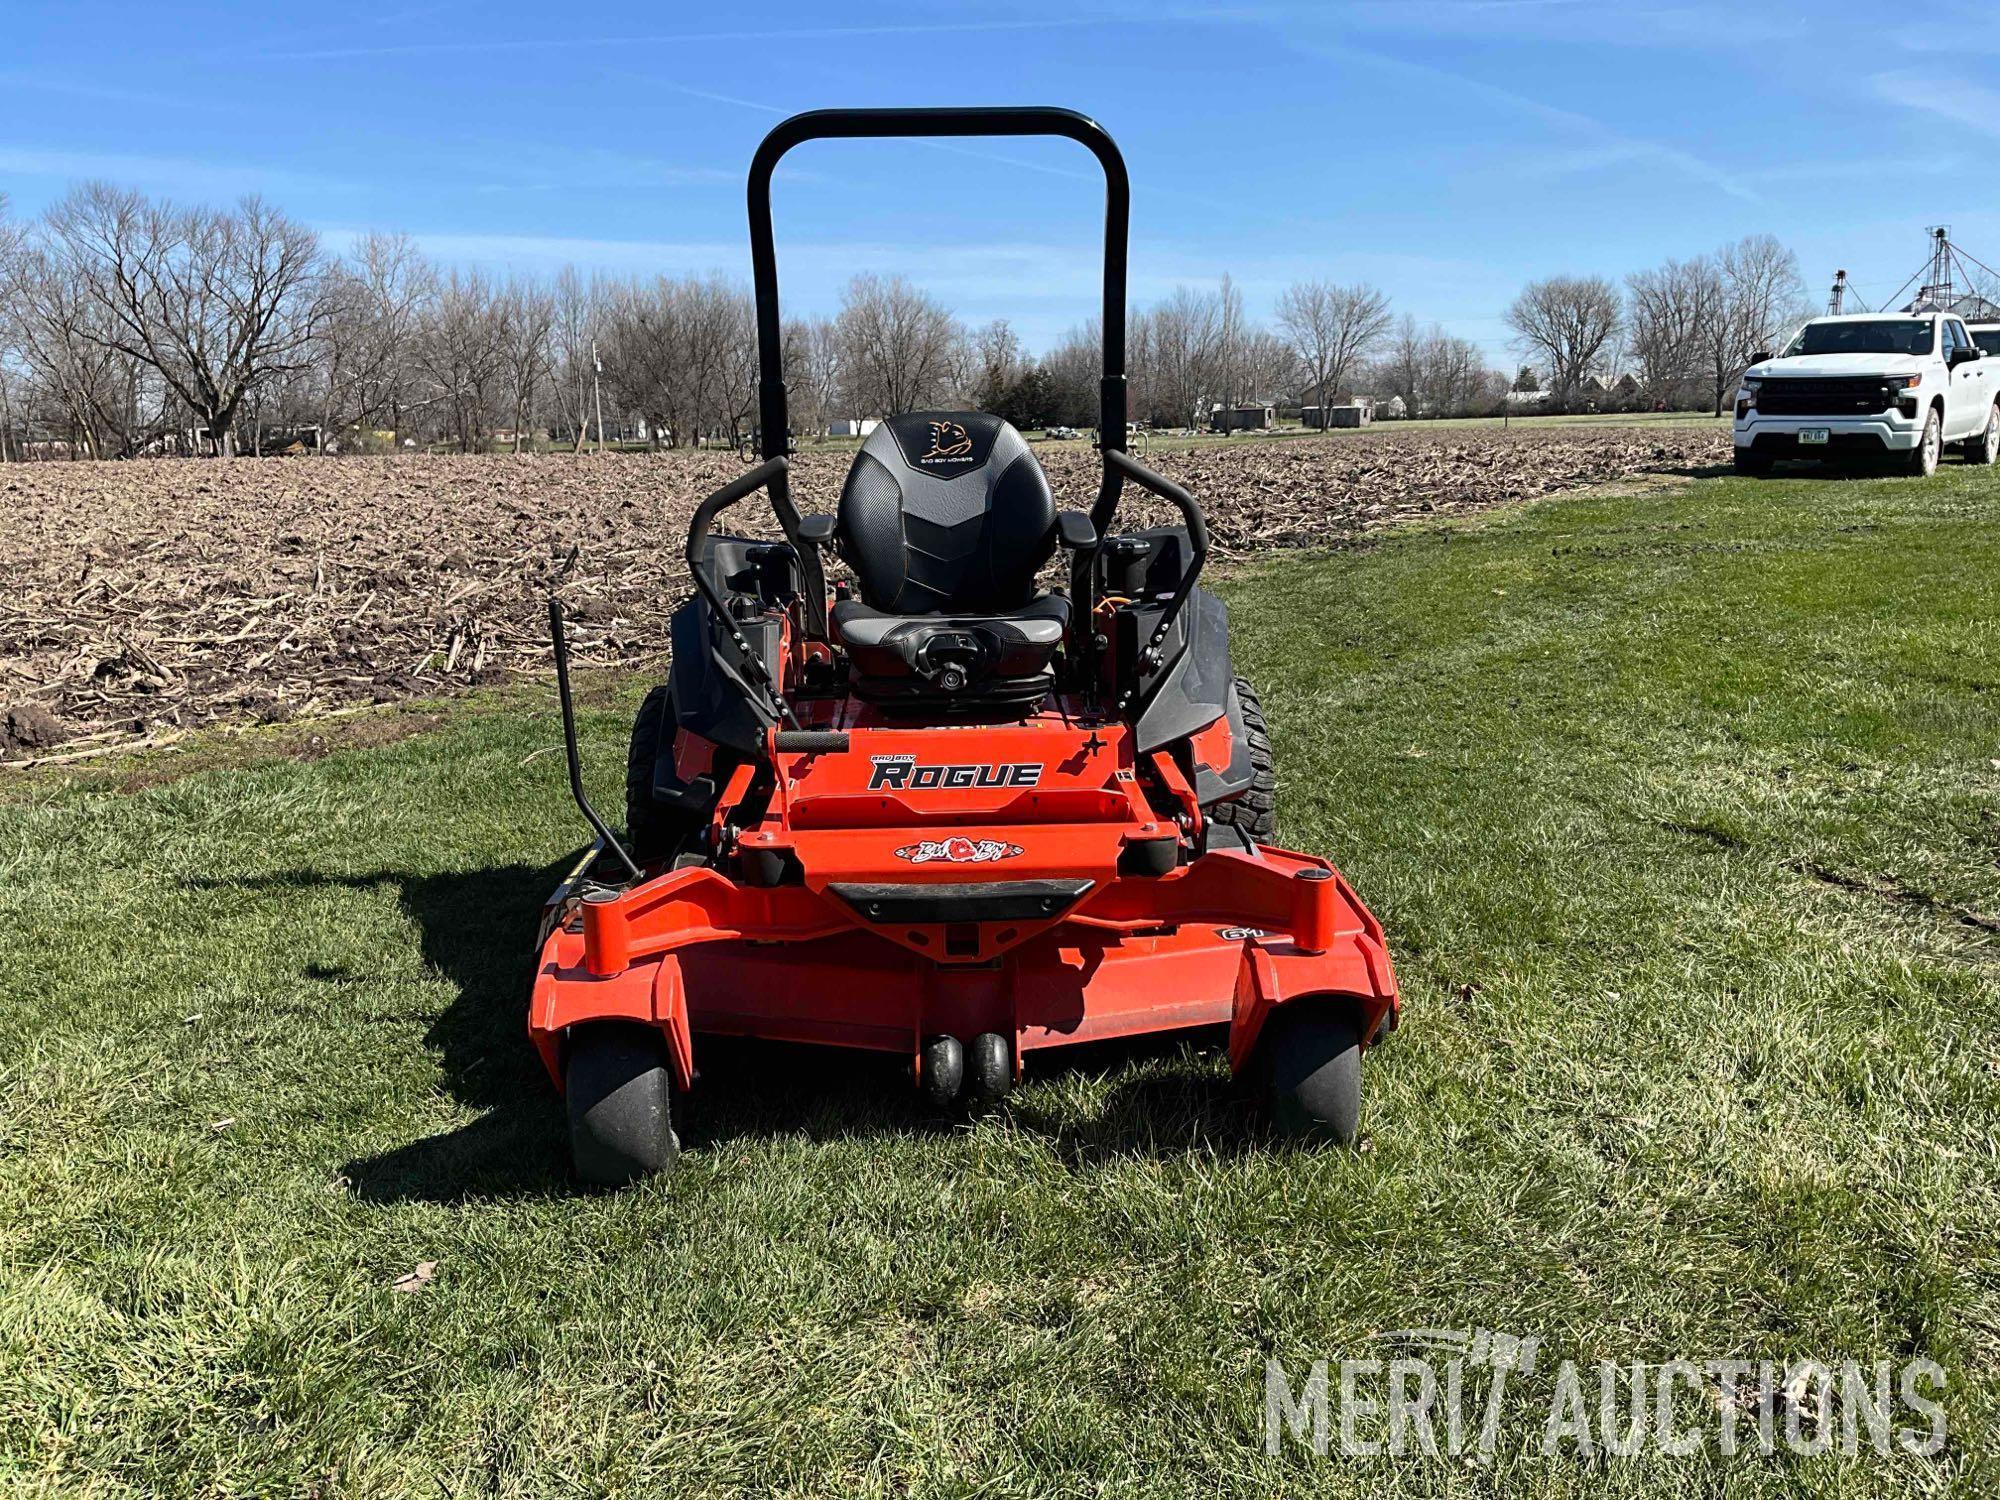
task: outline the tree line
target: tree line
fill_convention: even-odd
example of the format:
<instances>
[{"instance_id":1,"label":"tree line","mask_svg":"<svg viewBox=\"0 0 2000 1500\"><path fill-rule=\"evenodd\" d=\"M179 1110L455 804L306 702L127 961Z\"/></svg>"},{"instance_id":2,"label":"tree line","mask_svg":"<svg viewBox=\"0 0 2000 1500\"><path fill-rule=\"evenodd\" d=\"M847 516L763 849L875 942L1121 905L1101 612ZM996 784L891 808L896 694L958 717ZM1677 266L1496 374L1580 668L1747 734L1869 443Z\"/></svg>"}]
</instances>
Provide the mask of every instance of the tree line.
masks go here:
<instances>
[{"instance_id":1,"label":"tree line","mask_svg":"<svg viewBox=\"0 0 2000 1500\"><path fill-rule=\"evenodd\" d=\"M1515 299L1505 315L1520 347L1541 363L1552 403L1572 410L1590 381L1625 374L1646 406L1669 410L1706 409L1722 414L1742 372L1758 354L1769 351L1812 312L1796 255L1771 235L1749 236L1710 255L1667 262L1626 277L1623 291L1604 277L1559 276L1531 284Z\"/></svg>"},{"instance_id":2,"label":"tree line","mask_svg":"<svg viewBox=\"0 0 2000 1500\"><path fill-rule=\"evenodd\" d=\"M565 269L552 278L499 277L436 265L405 235L368 233L342 252L255 196L229 209L180 206L95 182L77 188L30 224L8 220L0 198L0 457L261 451L298 442L328 450L435 444L467 450L638 439L659 446L741 442L755 421L756 340L748 290L721 275L612 278ZM1721 408L1739 370L1804 307L1796 259L1762 235L1710 255L1633 274L1622 289L1599 277L1555 277L1526 287L1506 316L1528 368L1514 378L1490 368L1479 345L1395 311L1376 288L1305 280L1282 292L1268 326L1250 318L1231 278L1132 310L1127 335L1132 417L1157 427L1197 427L1240 403L1322 405L1369 398L1417 417L1508 410L1511 391L1540 383L1558 410L1600 400L1617 373L1634 405ZM1029 428L1095 421L1100 331L1086 323L1036 357L1003 319L972 327L901 277L860 274L847 285L835 316L788 321L783 334L795 432L811 437L837 422L936 406L978 406Z\"/></svg>"}]
</instances>

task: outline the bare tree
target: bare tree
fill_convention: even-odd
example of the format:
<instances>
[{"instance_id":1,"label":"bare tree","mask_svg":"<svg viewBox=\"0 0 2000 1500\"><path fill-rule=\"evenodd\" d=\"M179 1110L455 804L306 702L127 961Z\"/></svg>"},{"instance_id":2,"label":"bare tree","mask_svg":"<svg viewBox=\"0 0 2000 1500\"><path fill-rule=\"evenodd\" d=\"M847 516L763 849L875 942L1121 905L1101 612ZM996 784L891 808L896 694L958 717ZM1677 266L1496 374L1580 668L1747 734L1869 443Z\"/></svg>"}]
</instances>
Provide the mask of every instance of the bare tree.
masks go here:
<instances>
[{"instance_id":1,"label":"bare tree","mask_svg":"<svg viewBox=\"0 0 2000 1500\"><path fill-rule=\"evenodd\" d=\"M479 272L452 272L444 279L437 297L426 311L413 346L414 361L424 388L422 394L439 419L434 424L464 452L476 451L493 425L495 399L503 389L507 364L505 317L499 293Z\"/></svg>"},{"instance_id":2,"label":"bare tree","mask_svg":"<svg viewBox=\"0 0 2000 1500\"><path fill-rule=\"evenodd\" d=\"M550 341L555 312L553 295L546 290L529 283L510 281L498 297L499 331L503 361L503 380L512 405L512 450L517 454L523 451L525 433L534 416L537 393L550 367Z\"/></svg>"},{"instance_id":3,"label":"bare tree","mask_svg":"<svg viewBox=\"0 0 2000 1500\"><path fill-rule=\"evenodd\" d=\"M1721 293L1711 324L1708 347L1714 413L1721 415L1741 375L1757 354L1775 348L1788 327L1809 315L1808 295L1795 254L1769 234L1752 235L1724 248L1716 255Z\"/></svg>"},{"instance_id":4,"label":"bare tree","mask_svg":"<svg viewBox=\"0 0 2000 1500\"><path fill-rule=\"evenodd\" d=\"M319 409L324 451L333 452L339 433L386 420L392 432L400 430L403 414L417 398L413 387L415 343L438 294L438 273L407 236L372 233L360 237L347 259L329 268L322 299L325 312L316 342L321 393Z\"/></svg>"},{"instance_id":5,"label":"bare tree","mask_svg":"<svg viewBox=\"0 0 2000 1500\"><path fill-rule=\"evenodd\" d=\"M323 313L319 295L323 267L317 237L253 195L232 213L152 203L134 192L88 183L51 209L46 223L69 273L106 315L100 335L107 343L156 370L178 399L204 424L221 455L233 454L236 412L252 385L303 366Z\"/></svg>"},{"instance_id":6,"label":"bare tree","mask_svg":"<svg viewBox=\"0 0 2000 1500\"><path fill-rule=\"evenodd\" d=\"M695 310L694 326L702 379L697 399L704 432L721 438L732 448L740 445L756 400L757 362L754 307L746 291L717 274L690 285L689 294Z\"/></svg>"},{"instance_id":7,"label":"bare tree","mask_svg":"<svg viewBox=\"0 0 2000 1500\"><path fill-rule=\"evenodd\" d=\"M1005 319L996 319L970 332L967 342L971 366L965 383L978 410L995 411L1008 390L1017 383L1028 364L1027 356L1019 338Z\"/></svg>"},{"instance_id":8,"label":"bare tree","mask_svg":"<svg viewBox=\"0 0 2000 1500\"><path fill-rule=\"evenodd\" d=\"M1382 292L1364 284L1344 286L1322 281L1295 282L1281 294L1276 308L1278 322L1311 383L1307 391L1323 409L1335 401L1347 379L1392 325L1388 299Z\"/></svg>"},{"instance_id":9,"label":"bare tree","mask_svg":"<svg viewBox=\"0 0 2000 1500\"><path fill-rule=\"evenodd\" d=\"M1156 422L1196 426L1224 395L1222 374L1227 320L1220 296L1181 286L1138 321L1135 364L1141 372L1134 408Z\"/></svg>"},{"instance_id":10,"label":"bare tree","mask_svg":"<svg viewBox=\"0 0 2000 1500\"><path fill-rule=\"evenodd\" d=\"M702 279L655 278L651 283L617 286L601 294L606 384L623 409L644 418L654 446L696 444L711 436L738 442L755 402L755 360L754 315L747 293L718 275Z\"/></svg>"},{"instance_id":11,"label":"bare tree","mask_svg":"<svg viewBox=\"0 0 2000 1500\"><path fill-rule=\"evenodd\" d=\"M607 290L597 278L586 284L573 266L565 265L558 275L553 289L550 340L551 390L558 424L573 434L573 451L583 452L592 419L593 393Z\"/></svg>"},{"instance_id":12,"label":"bare tree","mask_svg":"<svg viewBox=\"0 0 2000 1500\"><path fill-rule=\"evenodd\" d=\"M1655 403L1669 409L1681 409L1703 394L1704 371L1710 359L1713 331L1725 299L1722 278L1716 263L1705 256L1685 261L1669 260L1656 269L1634 273L1627 278L1628 307L1627 346L1643 388Z\"/></svg>"},{"instance_id":13,"label":"bare tree","mask_svg":"<svg viewBox=\"0 0 2000 1500\"><path fill-rule=\"evenodd\" d=\"M660 276L647 285L625 284L609 289L603 309L605 384L620 409L643 419L653 446L680 439L687 432L692 413L684 413L688 390L681 358L686 339L680 325L683 311L676 282Z\"/></svg>"},{"instance_id":14,"label":"bare tree","mask_svg":"<svg viewBox=\"0 0 2000 1500\"><path fill-rule=\"evenodd\" d=\"M837 413L843 374L838 330L830 319L818 319L810 321L796 320L785 325L785 374L791 397L792 414L799 428L818 440L824 438Z\"/></svg>"},{"instance_id":15,"label":"bare tree","mask_svg":"<svg viewBox=\"0 0 2000 1500\"><path fill-rule=\"evenodd\" d=\"M1293 394L1300 382L1301 366L1292 345L1269 329L1251 326L1238 339L1236 359L1238 396L1252 401L1271 400Z\"/></svg>"},{"instance_id":16,"label":"bare tree","mask_svg":"<svg viewBox=\"0 0 2000 1500\"><path fill-rule=\"evenodd\" d=\"M5 307L5 341L22 375L29 417L38 405L71 433L72 451L99 458L125 456L138 451L158 435L168 420L170 395L144 363L117 348L105 311L47 248L23 240L15 244L0 290Z\"/></svg>"},{"instance_id":17,"label":"bare tree","mask_svg":"<svg viewBox=\"0 0 2000 1500\"><path fill-rule=\"evenodd\" d=\"M1425 361L1424 338L1414 317L1406 313L1398 323L1375 377L1376 387L1403 401L1406 415L1412 419L1419 415Z\"/></svg>"},{"instance_id":18,"label":"bare tree","mask_svg":"<svg viewBox=\"0 0 2000 1500\"><path fill-rule=\"evenodd\" d=\"M1416 359L1418 408L1423 414L1442 417L1467 415L1478 409L1487 394L1487 373L1479 346L1467 340L1449 335L1441 326L1431 325L1419 342Z\"/></svg>"},{"instance_id":19,"label":"bare tree","mask_svg":"<svg viewBox=\"0 0 2000 1500\"><path fill-rule=\"evenodd\" d=\"M1440 325L1421 326L1407 313L1394 327L1380 358L1358 372L1354 381L1383 401L1400 400L1407 418L1469 415L1499 407L1507 381L1487 370L1478 344L1451 335Z\"/></svg>"},{"instance_id":20,"label":"bare tree","mask_svg":"<svg viewBox=\"0 0 2000 1500\"><path fill-rule=\"evenodd\" d=\"M1575 401L1585 380L1601 369L1622 325L1619 291L1602 277L1558 276L1529 284L1508 308L1505 319L1524 348L1545 361L1549 369L1552 391L1558 404L1567 410Z\"/></svg>"},{"instance_id":21,"label":"bare tree","mask_svg":"<svg viewBox=\"0 0 2000 1500\"><path fill-rule=\"evenodd\" d=\"M1247 394L1244 352L1244 343L1248 327L1240 291L1229 274L1224 273L1215 295L1217 343L1209 384L1225 407L1232 407Z\"/></svg>"},{"instance_id":22,"label":"bare tree","mask_svg":"<svg viewBox=\"0 0 2000 1500\"><path fill-rule=\"evenodd\" d=\"M1094 319L1068 332L1062 341L1044 355L1040 365L1047 379L1047 420L1081 427L1095 424L1099 417L1099 383L1102 372L1102 343L1099 323ZM1143 366L1129 358L1128 335L1128 369L1139 370Z\"/></svg>"},{"instance_id":23,"label":"bare tree","mask_svg":"<svg viewBox=\"0 0 2000 1500\"><path fill-rule=\"evenodd\" d=\"M850 402L867 414L895 415L918 409L951 394L954 346L961 340L959 327L946 309L900 276L882 277L865 273L849 282L838 319Z\"/></svg>"}]
</instances>

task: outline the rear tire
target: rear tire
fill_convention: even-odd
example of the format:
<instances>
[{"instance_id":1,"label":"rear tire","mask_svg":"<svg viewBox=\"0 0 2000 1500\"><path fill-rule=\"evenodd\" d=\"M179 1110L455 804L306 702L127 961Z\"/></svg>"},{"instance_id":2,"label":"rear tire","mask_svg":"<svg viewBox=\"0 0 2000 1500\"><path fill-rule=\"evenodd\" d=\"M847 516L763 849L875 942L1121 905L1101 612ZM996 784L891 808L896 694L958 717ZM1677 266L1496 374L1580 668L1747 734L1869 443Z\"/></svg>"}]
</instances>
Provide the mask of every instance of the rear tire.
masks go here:
<instances>
[{"instance_id":1,"label":"rear tire","mask_svg":"<svg viewBox=\"0 0 2000 1500\"><path fill-rule=\"evenodd\" d=\"M1966 463L1977 465L1993 465L2000 456L2000 402L1989 411L1987 424L1981 433L1963 443L1961 447L1961 455Z\"/></svg>"},{"instance_id":2,"label":"rear tire","mask_svg":"<svg viewBox=\"0 0 2000 1500\"><path fill-rule=\"evenodd\" d=\"M1204 814L1210 822L1235 827L1255 842L1270 843L1276 836L1276 781L1274 752L1258 694L1246 678L1239 676L1233 679L1247 738L1253 773L1249 787L1237 797L1214 804Z\"/></svg>"},{"instance_id":3,"label":"rear tire","mask_svg":"<svg viewBox=\"0 0 2000 1500\"><path fill-rule=\"evenodd\" d=\"M678 730L669 688L663 684L650 691L637 713L629 745L626 785L626 828L633 858L643 866L670 860L684 840L697 831L697 820L680 810L662 806L654 796L654 780L658 758L664 749L670 753Z\"/></svg>"},{"instance_id":4,"label":"rear tire","mask_svg":"<svg viewBox=\"0 0 2000 1500\"><path fill-rule=\"evenodd\" d=\"M1296 1001L1278 1008L1268 1019L1261 1042L1271 1118L1278 1129L1286 1135L1350 1145L1357 1135L1361 1098L1361 1037L1351 1011L1334 1002Z\"/></svg>"},{"instance_id":5,"label":"rear tire","mask_svg":"<svg viewBox=\"0 0 2000 1500\"><path fill-rule=\"evenodd\" d=\"M1934 474L1941 454L1942 444L1940 418L1935 408L1928 412L1919 443L1903 457L1903 471L1911 477L1928 478Z\"/></svg>"},{"instance_id":6,"label":"rear tire","mask_svg":"<svg viewBox=\"0 0 2000 1500\"><path fill-rule=\"evenodd\" d=\"M593 1186L618 1187L672 1169L680 1147L673 1123L675 1092L659 1034L648 1026L608 1021L579 1028L570 1043L565 1086L573 1162L578 1179Z\"/></svg>"},{"instance_id":7,"label":"rear tire","mask_svg":"<svg viewBox=\"0 0 2000 1500\"><path fill-rule=\"evenodd\" d=\"M1753 449L1738 446L1733 449L1733 466L1736 473L1761 476L1771 473L1773 466L1773 459L1767 454L1758 453Z\"/></svg>"}]
</instances>

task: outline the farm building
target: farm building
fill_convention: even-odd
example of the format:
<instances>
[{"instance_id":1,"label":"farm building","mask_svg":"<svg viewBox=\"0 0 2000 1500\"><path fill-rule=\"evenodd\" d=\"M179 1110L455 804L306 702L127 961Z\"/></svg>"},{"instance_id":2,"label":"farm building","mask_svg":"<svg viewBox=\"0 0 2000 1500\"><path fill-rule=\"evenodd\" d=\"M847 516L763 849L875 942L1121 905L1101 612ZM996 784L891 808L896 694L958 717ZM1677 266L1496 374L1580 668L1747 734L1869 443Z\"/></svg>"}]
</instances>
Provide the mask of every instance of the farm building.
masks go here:
<instances>
[{"instance_id":1,"label":"farm building","mask_svg":"<svg viewBox=\"0 0 2000 1500\"><path fill-rule=\"evenodd\" d=\"M1268 430L1275 425L1276 416L1275 407L1269 402L1251 402L1225 406L1218 403L1212 408L1210 417L1212 430L1222 432Z\"/></svg>"},{"instance_id":2,"label":"farm building","mask_svg":"<svg viewBox=\"0 0 2000 1500\"><path fill-rule=\"evenodd\" d=\"M1916 314L1939 312L1957 315L1969 322L2000 321L2000 304L1980 294L1970 292L1944 299L1934 296L1922 297L1906 306L1903 311Z\"/></svg>"},{"instance_id":3,"label":"farm building","mask_svg":"<svg viewBox=\"0 0 2000 1500\"><path fill-rule=\"evenodd\" d=\"M1366 398L1357 398L1347 402L1337 402L1329 406L1309 405L1301 408L1301 424L1310 429L1362 427L1373 421L1375 404Z\"/></svg>"},{"instance_id":4,"label":"farm building","mask_svg":"<svg viewBox=\"0 0 2000 1500\"><path fill-rule=\"evenodd\" d=\"M879 419L860 419L848 418L829 421L826 434L831 437L865 437L872 433L879 424Z\"/></svg>"}]
</instances>

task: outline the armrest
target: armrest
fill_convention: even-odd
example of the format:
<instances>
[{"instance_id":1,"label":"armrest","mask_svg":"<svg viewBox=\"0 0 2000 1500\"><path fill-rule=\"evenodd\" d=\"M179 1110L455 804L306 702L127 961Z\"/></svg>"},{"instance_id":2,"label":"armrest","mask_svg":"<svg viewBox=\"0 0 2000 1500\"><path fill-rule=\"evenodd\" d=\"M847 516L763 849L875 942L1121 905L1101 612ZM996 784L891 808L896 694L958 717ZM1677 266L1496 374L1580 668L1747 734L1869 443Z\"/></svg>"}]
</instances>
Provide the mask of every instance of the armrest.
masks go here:
<instances>
[{"instance_id":1,"label":"armrest","mask_svg":"<svg viewBox=\"0 0 2000 1500\"><path fill-rule=\"evenodd\" d=\"M1059 542L1063 548L1076 552L1088 551L1098 544L1098 534L1088 515L1075 511L1064 511L1058 514L1057 522Z\"/></svg>"},{"instance_id":2,"label":"armrest","mask_svg":"<svg viewBox=\"0 0 2000 1500\"><path fill-rule=\"evenodd\" d=\"M814 547L823 547L832 542L837 526L837 516L830 514L815 514L802 517L799 526L800 539Z\"/></svg>"}]
</instances>

